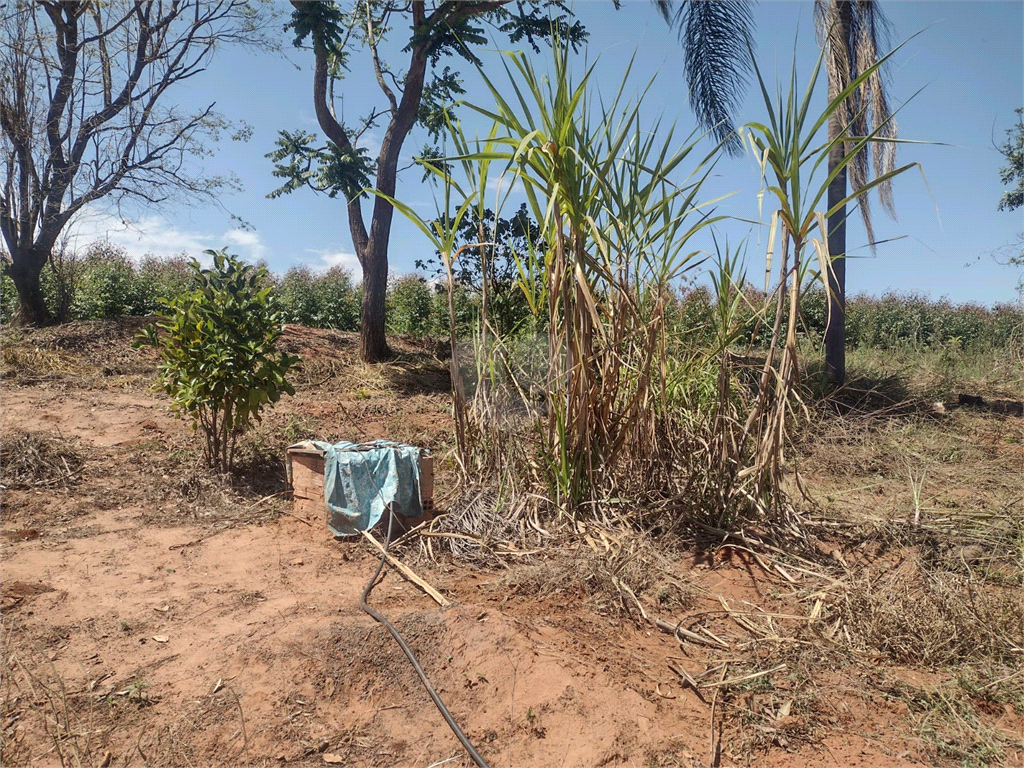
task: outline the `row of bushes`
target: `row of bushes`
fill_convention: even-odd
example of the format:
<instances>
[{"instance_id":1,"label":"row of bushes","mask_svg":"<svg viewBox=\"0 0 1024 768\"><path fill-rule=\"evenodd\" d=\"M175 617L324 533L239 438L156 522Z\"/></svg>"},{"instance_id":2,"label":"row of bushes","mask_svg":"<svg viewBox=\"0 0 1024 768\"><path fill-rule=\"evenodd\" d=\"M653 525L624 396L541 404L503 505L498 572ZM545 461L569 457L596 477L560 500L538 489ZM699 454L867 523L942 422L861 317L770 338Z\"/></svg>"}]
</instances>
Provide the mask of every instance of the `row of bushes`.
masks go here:
<instances>
[{"instance_id":1,"label":"row of bushes","mask_svg":"<svg viewBox=\"0 0 1024 768\"><path fill-rule=\"evenodd\" d=\"M101 319L155 313L161 298L172 298L184 290L190 281L189 259L184 255L166 258L148 257L135 264L123 250L109 244L96 244L79 257L62 251L43 271L42 280L49 307L61 321ZM846 327L848 346L889 349L900 347L923 348L953 344L965 348L999 348L1021 344L1024 316L1019 305L1001 304L990 309L976 304L954 304L946 299L933 300L919 294L889 293L881 297L855 296L848 298ZM273 278L287 322L309 326L354 331L359 327L361 291L348 272L338 267L320 273L300 266ZM446 336L449 325L448 297L442 286L414 275L394 279L387 294L387 328L390 333L421 337ZM713 324L715 298L707 288L699 287L671 293L666 297L673 324L697 344L716 334ZM771 311L761 320L757 310L764 305L764 295L751 288L739 304L737 338L758 347L768 343L774 317ZM821 289L808 291L803 298L800 333L820 340L826 327L827 300ZM460 287L456 294L456 321L460 332L468 332L477 313L477 300L472 291ZM0 321L9 323L18 302L12 281L5 276L0 281ZM509 310L509 316L530 319L525 307ZM504 296L505 303L516 301L515 293Z\"/></svg>"},{"instance_id":2,"label":"row of bushes","mask_svg":"<svg viewBox=\"0 0 1024 768\"><path fill-rule=\"evenodd\" d=\"M989 308L973 303L955 304L944 298L936 300L914 293L889 292L881 297L857 295L846 298L846 338L848 348L896 349L901 348L922 349L953 345L966 349L981 350L1024 344L1024 312L1019 304L1002 303ZM713 316L716 299L708 289L699 287L684 291L670 302L670 310L678 319L678 324L710 340L716 331L708 320ZM753 288L738 305L736 336L745 344L764 348L769 342L774 322L774 303L764 315L758 312L765 304L765 295ZM818 288L807 291L802 298L798 335L817 340L823 339L828 320L828 300L824 290Z\"/></svg>"},{"instance_id":3,"label":"row of bushes","mask_svg":"<svg viewBox=\"0 0 1024 768\"><path fill-rule=\"evenodd\" d=\"M186 255L159 258L147 257L137 264L122 250L107 243L91 246L81 257L63 250L43 270L41 280L46 303L59 322L151 315L160 308L160 299L170 299L185 291L191 279L190 260ZM281 276L271 275L287 322L316 327L352 331L358 330L360 320L361 286L355 285L350 273L338 266L323 272L314 272L306 267L295 267ZM387 296L388 332L423 337L447 334L449 323L447 295L441 288L415 275L394 279ZM17 309L17 294L12 280L6 274L0 280L0 322L10 323ZM465 331L471 327L474 311L468 291L461 290L456 293L456 321Z\"/></svg>"}]
</instances>

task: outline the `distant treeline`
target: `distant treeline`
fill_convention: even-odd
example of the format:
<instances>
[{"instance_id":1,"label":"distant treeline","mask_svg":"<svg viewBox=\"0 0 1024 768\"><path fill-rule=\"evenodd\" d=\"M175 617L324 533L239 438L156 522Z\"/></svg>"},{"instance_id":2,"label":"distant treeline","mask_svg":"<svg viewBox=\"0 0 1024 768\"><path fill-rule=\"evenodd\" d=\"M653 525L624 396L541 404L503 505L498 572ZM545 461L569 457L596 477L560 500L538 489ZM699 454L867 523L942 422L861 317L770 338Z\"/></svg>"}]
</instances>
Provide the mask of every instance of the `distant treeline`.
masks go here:
<instances>
[{"instance_id":1,"label":"distant treeline","mask_svg":"<svg viewBox=\"0 0 1024 768\"><path fill-rule=\"evenodd\" d=\"M169 299L188 289L190 278L187 256L147 257L137 264L115 245L99 244L78 255L62 250L43 271L43 288L49 307L59 322L151 315L160 309L160 298ZM879 298L859 295L847 299L847 338L849 347L892 348L926 348L947 345L978 349L1020 346L1024 335L1024 315L1019 305L1006 303L989 308L973 303L955 304L945 299L934 300L918 294L889 293ZM339 267L320 272L297 266L282 275L272 275L276 296L283 306L287 322L314 327L358 331L361 291L347 271ZM443 286L413 275L393 279L389 287L387 301L387 326L390 333L423 338L447 336L449 321L447 296ZM715 296L703 286L669 293L663 297L674 326L694 343L713 338ZM737 320L739 342L757 347L768 342L774 318L773 309L764 316L756 311L764 306L764 295L754 289L746 289ZM827 322L827 300L821 289L806 292L801 303L801 335L821 339ZM525 303L517 307L515 290L501 292L506 320L504 332L537 331ZM479 296L472 286L459 286L456 291L456 319L460 332L470 332L478 312ZM12 281L6 275L0 281L0 322L10 323L17 307L17 298Z\"/></svg>"}]
</instances>

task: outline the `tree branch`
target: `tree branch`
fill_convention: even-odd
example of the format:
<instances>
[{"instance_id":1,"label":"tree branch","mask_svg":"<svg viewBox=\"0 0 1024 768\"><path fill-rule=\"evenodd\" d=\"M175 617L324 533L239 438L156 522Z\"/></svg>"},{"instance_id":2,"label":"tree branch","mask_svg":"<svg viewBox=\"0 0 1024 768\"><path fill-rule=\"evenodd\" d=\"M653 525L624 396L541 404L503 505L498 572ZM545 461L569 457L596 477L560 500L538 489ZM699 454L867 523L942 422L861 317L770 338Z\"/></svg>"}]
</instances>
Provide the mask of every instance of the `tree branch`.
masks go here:
<instances>
[{"instance_id":1,"label":"tree branch","mask_svg":"<svg viewBox=\"0 0 1024 768\"><path fill-rule=\"evenodd\" d=\"M392 115L396 114L398 107L397 101L393 91L385 82L379 58L377 42L374 35L372 13L369 0L366 0L367 36L367 43L370 50L375 73L378 84L388 100Z\"/></svg>"}]
</instances>

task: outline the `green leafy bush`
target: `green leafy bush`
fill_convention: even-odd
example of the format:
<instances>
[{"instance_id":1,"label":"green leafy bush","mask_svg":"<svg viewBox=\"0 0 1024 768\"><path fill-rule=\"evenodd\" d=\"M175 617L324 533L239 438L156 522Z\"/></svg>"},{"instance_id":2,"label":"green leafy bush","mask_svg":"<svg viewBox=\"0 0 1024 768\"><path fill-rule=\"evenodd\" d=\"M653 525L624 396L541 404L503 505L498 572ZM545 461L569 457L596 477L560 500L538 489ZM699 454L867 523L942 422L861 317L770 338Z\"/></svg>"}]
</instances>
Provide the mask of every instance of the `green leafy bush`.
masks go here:
<instances>
[{"instance_id":1,"label":"green leafy bush","mask_svg":"<svg viewBox=\"0 0 1024 768\"><path fill-rule=\"evenodd\" d=\"M989 309L974 303L954 304L947 299L933 300L920 294L891 292L878 297L860 295L849 297L846 304L847 347L889 349L901 348L920 349L951 345L964 349L986 350L1006 348L1020 341L1024 314L1019 305L1001 304ZM827 304L824 290L806 292L801 301L802 318L809 336L819 338L824 332L827 315Z\"/></svg>"},{"instance_id":2,"label":"green leafy bush","mask_svg":"<svg viewBox=\"0 0 1024 768\"><path fill-rule=\"evenodd\" d=\"M479 311L478 297L463 285L456 283L453 287L453 299L456 329L456 337L463 338L470 337L477 322ZM450 322L447 292L442 285L436 284L431 297L431 321L428 332L435 337L449 337Z\"/></svg>"},{"instance_id":3,"label":"green leafy bush","mask_svg":"<svg viewBox=\"0 0 1024 768\"><path fill-rule=\"evenodd\" d=\"M96 319L108 319L132 315L148 315L157 308L154 299L147 294L137 277L135 267L125 250L112 244L100 242L90 246L85 254L71 309L72 318L81 320Z\"/></svg>"},{"instance_id":4,"label":"green leafy bush","mask_svg":"<svg viewBox=\"0 0 1024 768\"><path fill-rule=\"evenodd\" d=\"M190 266L191 260L185 253L168 257L146 255L135 270L138 294L143 297L137 308L141 314L152 314L158 311L161 305L160 299L171 300L192 288L193 272Z\"/></svg>"},{"instance_id":5,"label":"green leafy bush","mask_svg":"<svg viewBox=\"0 0 1024 768\"><path fill-rule=\"evenodd\" d=\"M361 292L352 285L351 274L339 267L335 267L318 276L305 266L291 268L278 283L278 295L281 301L286 321L311 327L330 328L347 331L356 331L359 327Z\"/></svg>"},{"instance_id":6,"label":"green leafy bush","mask_svg":"<svg viewBox=\"0 0 1024 768\"><path fill-rule=\"evenodd\" d=\"M143 331L135 344L150 344L159 350L158 382L171 398L175 409L193 419L193 428L201 428L205 437L205 456L210 466L223 472L232 469L237 438L253 420L260 421L261 408L278 401L282 393L295 394L285 377L298 358L276 352L275 345L282 335L283 318L264 267L256 268L223 251L205 251L214 258L213 269L203 269L197 261L190 262L196 287L172 299L159 302L164 308L156 324Z\"/></svg>"},{"instance_id":7,"label":"green leafy bush","mask_svg":"<svg viewBox=\"0 0 1024 768\"><path fill-rule=\"evenodd\" d=\"M5 268L11 262L5 253L0 259L0 323L5 324L9 324L14 318L18 305L18 299L15 285L13 281L6 273Z\"/></svg>"},{"instance_id":8,"label":"green leafy bush","mask_svg":"<svg viewBox=\"0 0 1024 768\"><path fill-rule=\"evenodd\" d=\"M386 316L387 330L392 333L422 337L428 335L431 329L431 318L433 306L431 288L422 277L415 275L408 275L395 280L389 288L386 299Z\"/></svg>"}]
</instances>

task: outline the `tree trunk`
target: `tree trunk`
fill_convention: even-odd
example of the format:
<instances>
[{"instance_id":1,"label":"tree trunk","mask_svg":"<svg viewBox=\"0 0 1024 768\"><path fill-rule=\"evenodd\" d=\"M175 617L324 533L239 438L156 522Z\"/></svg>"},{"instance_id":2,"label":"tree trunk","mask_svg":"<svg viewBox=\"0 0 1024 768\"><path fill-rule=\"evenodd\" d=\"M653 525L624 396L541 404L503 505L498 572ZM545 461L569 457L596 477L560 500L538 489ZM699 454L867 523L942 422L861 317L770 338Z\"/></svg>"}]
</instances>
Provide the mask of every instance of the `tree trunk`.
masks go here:
<instances>
[{"instance_id":1,"label":"tree trunk","mask_svg":"<svg viewBox=\"0 0 1024 768\"><path fill-rule=\"evenodd\" d=\"M388 272L387 239L373 242L371 247L384 253L367 253L362 261L363 283L360 330L360 353L363 360L368 363L380 363L391 357L385 334L385 304Z\"/></svg>"},{"instance_id":2,"label":"tree trunk","mask_svg":"<svg viewBox=\"0 0 1024 768\"><path fill-rule=\"evenodd\" d=\"M43 326L53 322L53 317L46 305L43 294L40 279L42 269L45 265L49 254L34 245L25 251L12 253L12 262L6 269L8 275L13 279L18 295L20 312L22 321L32 326Z\"/></svg>"},{"instance_id":3,"label":"tree trunk","mask_svg":"<svg viewBox=\"0 0 1024 768\"><path fill-rule=\"evenodd\" d=\"M827 375L832 385L838 387L844 383L846 374L845 361L846 322L845 313L846 271L845 257L846 245L846 206L844 205L828 218L828 247L832 262L832 269L828 275L829 293L829 318L825 338L825 362ZM827 204L829 210L847 196L847 173L845 168L832 180L827 193ZM838 37L848 41L852 10L849 0L838 0ZM846 152L845 142L834 145L829 156L829 172L843 162ZM829 140L832 141L846 129L839 117L841 110L837 110L830 118L828 126ZM839 95L839 86L829 80L829 100Z\"/></svg>"}]
</instances>

